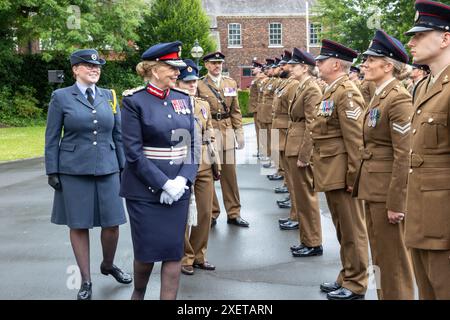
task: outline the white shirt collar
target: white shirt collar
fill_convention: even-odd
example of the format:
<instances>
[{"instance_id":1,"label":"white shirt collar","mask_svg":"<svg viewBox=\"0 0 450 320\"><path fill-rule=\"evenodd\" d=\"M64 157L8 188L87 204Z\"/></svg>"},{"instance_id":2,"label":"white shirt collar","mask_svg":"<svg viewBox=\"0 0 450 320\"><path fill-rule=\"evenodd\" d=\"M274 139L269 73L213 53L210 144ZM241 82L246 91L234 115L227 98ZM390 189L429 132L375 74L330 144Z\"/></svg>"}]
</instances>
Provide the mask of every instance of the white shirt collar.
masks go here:
<instances>
[{"instance_id":1,"label":"white shirt collar","mask_svg":"<svg viewBox=\"0 0 450 320\"><path fill-rule=\"evenodd\" d=\"M377 95L378 96L383 90L387 86L393 81L397 78L394 77L386 81L382 84L379 86L381 87L377 87L375 91L375 95Z\"/></svg>"},{"instance_id":2,"label":"white shirt collar","mask_svg":"<svg viewBox=\"0 0 450 320\"><path fill-rule=\"evenodd\" d=\"M93 97L95 100L96 88L95 84L89 85L81 84L80 82L76 81L76 84L79 89L83 95L87 98L86 90L87 88L91 88L93 92Z\"/></svg>"}]
</instances>

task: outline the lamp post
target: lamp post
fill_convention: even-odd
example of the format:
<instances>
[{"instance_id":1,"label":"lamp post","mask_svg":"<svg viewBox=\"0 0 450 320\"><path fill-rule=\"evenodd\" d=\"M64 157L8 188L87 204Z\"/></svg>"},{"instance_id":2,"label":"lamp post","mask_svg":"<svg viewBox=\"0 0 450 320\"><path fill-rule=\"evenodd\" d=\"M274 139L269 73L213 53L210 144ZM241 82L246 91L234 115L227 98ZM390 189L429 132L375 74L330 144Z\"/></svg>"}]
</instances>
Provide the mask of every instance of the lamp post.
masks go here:
<instances>
[{"instance_id":1,"label":"lamp post","mask_svg":"<svg viewBox=\"0 0 450 320\"><path fill-rule=\"evenodd\" d=\"M191 55L194 59L195 58L198 69L200 72L201 67L199 65L199 60L203 55L204 51L202 47L199 44L198 40L196 38L194 45L194 46L191 50Z\"/></svg>"}]
</instances>

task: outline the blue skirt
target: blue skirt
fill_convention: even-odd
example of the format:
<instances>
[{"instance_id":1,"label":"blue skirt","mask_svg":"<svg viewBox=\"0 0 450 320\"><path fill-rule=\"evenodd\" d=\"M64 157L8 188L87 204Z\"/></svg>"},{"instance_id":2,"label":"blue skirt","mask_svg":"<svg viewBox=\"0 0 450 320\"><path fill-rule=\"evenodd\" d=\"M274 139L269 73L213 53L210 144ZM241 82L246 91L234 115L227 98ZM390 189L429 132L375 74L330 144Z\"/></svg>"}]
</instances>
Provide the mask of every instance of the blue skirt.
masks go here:
<instances>
[{"instance_id":1,"label":"blue skirt","mask_svg":"<svg viewBox=\"0 0 450 320\"><path fill-rule=\"evenodd\" d=\"M89 229L95 227L111 227L120 225L127 222L123 205L122 199L119 195L120 182L119 179L119 173L99 176L87 175L71 175L61 174L59 175L62 188L55 191L51 221L53 223L61 225L66 225L72 229Z\"/></svg>"},{"instance_id":2,"label":"blue skirt","mask_svg":"<svg viewBox=\"0 0 450 320\"><path fill-rule=\"evenodd\" d=\"M145 263L150 263L160 261L176 261L181 260L184 254L184 238L189 206L189 199L177 201L171 205L167 205L158 203L126 199L126 205L129 216L135 260Z\"/></svg>"}]
</instances>

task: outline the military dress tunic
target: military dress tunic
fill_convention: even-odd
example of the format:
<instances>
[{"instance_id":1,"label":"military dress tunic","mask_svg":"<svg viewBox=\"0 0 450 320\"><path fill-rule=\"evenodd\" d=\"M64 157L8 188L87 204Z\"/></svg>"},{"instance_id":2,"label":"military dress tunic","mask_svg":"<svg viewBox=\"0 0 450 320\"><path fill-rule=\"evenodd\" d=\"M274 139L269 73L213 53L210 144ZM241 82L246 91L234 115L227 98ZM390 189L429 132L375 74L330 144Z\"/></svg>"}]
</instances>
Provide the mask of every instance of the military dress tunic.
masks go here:
<instances>
[{"instance_id":1,"label":"military dress tunic","mask_svg":"<svg viewBox=\"0 0 450 320\"><path fill-rule=\"evenodd\" d=\"M126 200L130 221L135 259L141 262L148 263L158 261L179 261L183 256L184 236L189 206L190 190L186 190L183 196L171 205L159 203L163 186L170 179L175 179L178 175L187 178L187 186L192 185L196 176L198 167L194 160L194 119L190 99L188 95L181 91L171 90L162 91L148 84L147 88L127 93L123 100L122 121L122 128L124 148L126 159L125 167L123 173L120 193Z\"/></svg>"},{"instance_id":2,"label":"military dress tunic","mask_svg":"<svg viewBox=\"0 0 450 320\"><path fill-rule=\"evenodd\" d=\"M414 268L419 291L419 299L450 299L450 185L450 68L448 65L436 79L433 85L430 76L418 84L415 91L413 113L411 128L411 137L410 164L407 197L407 212L405 230L406 245L411 248Z\"/></svg>"},{"instance_id":3,"label":"military dress tunic","mask_svg":"<svg viewBox=\"0 0 450 320\"><path fill-rule=\"evenodd\" d=\"M51 221L56 224L66 225L74 229L85 229L98 226L105 227L116 226L127 222L119 192L119 172L124 166L125 160L122 144L120 110L118 105L113 107L113 96L110 90L95 87L95 98L93 104L88 101L75 83L74 85L54 91L49 106L45 139L45 157L46 175L58 174L61 184L61 190L55 190Z\"/></svg>"},{"instance_id":4,"label":"military dress tunic","mask_svg":"<svg viewBox=\"0 0 450 320\"><path fill-rule=\"evenodd\" d=\"M383 88L379 94L375 94L364 117L364 146L361 150L361 164L357 180L352 194L365 201L366 220L372 256L372 263L380 268L380 286L377 291L379 299L396 300L414 300L413 272L409 253L405 246L404 231L404 220L398 224L391 224L388 219L387 210L406 213L406 198L411 125L412 107L412 98L400 82L395 78Z\"/></svg>"}]
</instances>

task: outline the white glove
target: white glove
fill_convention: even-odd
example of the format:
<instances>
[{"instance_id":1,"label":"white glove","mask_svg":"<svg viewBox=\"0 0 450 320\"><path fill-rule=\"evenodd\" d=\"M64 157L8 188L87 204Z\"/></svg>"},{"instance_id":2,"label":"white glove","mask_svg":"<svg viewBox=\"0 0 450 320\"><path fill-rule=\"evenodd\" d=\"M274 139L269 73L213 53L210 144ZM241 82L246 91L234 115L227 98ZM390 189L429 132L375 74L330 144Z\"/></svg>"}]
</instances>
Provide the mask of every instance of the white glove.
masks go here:
<instances>
[{"instance_id":1,"label":"white glove","mask_svg":"<svg viewBox=\"0 0 450 320\"><path fill-rule=\"evenodd\" d=\"M165 191L164 190L161 194L160 199L160 203L162 204L164 204L162 203L171 205L174 201L174 199Z\"/></svg>"},{"instance_id":2,"label":"white glove","mask_svg":"<svg viewBox=\"0 0 450 320\"><path fill-rule=\"evenodd\" d=\"M164 184L163 189L164 190L171 196L174 201L178 201L184 193L188 188L186 185L187 179L181 176L177 176L174 180L169 180Z\"/></svg>"}]
</instances>

